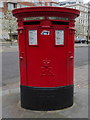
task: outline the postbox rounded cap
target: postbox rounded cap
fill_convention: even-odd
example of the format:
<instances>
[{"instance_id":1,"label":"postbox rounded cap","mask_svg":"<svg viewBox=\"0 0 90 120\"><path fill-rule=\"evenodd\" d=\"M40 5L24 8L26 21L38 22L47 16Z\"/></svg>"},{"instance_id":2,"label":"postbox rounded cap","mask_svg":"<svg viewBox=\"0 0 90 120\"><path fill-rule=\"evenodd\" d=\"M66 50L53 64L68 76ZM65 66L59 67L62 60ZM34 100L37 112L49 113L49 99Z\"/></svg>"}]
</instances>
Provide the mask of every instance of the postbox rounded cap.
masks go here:
<instances>
[{"instance_id":1,"label":"postbox rounded cap","mask_svg":"<svg viewBox=\"0 0 90 120\"><path fill-rule=\"evenodd\" d=\"M62 17L60 16L66 17L72 19L74 19L79 16L80 12L79 10L69 8L59 7L45 6L40 6L38 7L30 7L22 8L14 9L12 12L15 17L20 18L28 17L41 16L57 16L60 17L58 16Z\"/></svg>"}]
</instances>

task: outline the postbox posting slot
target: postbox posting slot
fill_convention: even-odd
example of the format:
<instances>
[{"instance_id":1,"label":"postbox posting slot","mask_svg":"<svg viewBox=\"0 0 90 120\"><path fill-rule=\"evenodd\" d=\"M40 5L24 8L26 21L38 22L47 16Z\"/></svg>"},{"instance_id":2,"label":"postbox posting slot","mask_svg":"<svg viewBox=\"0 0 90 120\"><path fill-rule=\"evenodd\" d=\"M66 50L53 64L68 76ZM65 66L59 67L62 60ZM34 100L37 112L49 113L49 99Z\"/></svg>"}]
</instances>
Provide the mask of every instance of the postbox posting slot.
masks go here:
<instances>
[{"instance_id":1,"label":"postbox posting slot","mask_svg":"<svg viewBox=\"0 0 90 120\"><path fill-rule=\"evenodd\" d=\"M28 22L24 22L24 25L39 25L40 23L40 21L32 21Z\"/></svg>"},{"instance_id":2,"label":"postbox posting slot","mask_svg":"<svg viewBox=\"0 0 90 120\"><path fill-rule=\"evenodd\" d=\"M58 21L52 21L52 24L55 25L69 25L69 23L68 22Z\"/></svg>"}]
</instances>

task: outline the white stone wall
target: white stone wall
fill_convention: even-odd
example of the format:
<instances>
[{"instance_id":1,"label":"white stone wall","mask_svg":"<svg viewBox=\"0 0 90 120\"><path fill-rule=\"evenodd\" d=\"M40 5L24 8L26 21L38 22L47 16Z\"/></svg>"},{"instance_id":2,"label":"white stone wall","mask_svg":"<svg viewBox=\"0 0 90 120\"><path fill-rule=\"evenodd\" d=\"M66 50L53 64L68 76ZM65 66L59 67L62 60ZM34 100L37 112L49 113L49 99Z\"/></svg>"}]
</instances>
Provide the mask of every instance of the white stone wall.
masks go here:
<instances>
[{"instance_id":1,"label":"white stone wall","mask_svg":"<svg viewBox=\"0 0 90 120\"><path fill-rule=\"evenodd\" d=\"M88 5L84 4L72 4L70 5L65 5L60 7L64 7L71 8L75 9L80 10L80 15L77 19L76 17L76 24L75 22L76 27L76 31L77 29L79 34L78 33L78 37L82 37L86 39L86 37L88 34ZM79 30L78 31L78 29L79 29Z\"/></svg>"}]
</instances>

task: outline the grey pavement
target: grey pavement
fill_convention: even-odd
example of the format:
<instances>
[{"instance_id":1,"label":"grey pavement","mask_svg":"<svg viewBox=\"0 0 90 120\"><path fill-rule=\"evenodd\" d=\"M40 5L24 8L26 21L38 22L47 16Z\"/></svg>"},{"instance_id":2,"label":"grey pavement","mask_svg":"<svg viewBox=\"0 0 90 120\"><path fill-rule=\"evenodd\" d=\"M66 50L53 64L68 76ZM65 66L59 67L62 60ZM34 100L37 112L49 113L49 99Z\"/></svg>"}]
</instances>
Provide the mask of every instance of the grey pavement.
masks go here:
<instances>
[{"instance_id":1,"label":"grey pavement","mask_svg":"<svg viewBox=\"0 0 90 120\"><path fill-rule=\"evenodd\" d=\"M20 95L19 82L17 82L13 84L4 86L3 88L2 101L2 114L3 118L88 118L88 65L85 65L75 68L75 82L74 99L74 104L73 106L66 109L51 111L37 111L27 110L20 107ZM18 77L17 79L19 79Z\"/></svg>"}]
</instances>

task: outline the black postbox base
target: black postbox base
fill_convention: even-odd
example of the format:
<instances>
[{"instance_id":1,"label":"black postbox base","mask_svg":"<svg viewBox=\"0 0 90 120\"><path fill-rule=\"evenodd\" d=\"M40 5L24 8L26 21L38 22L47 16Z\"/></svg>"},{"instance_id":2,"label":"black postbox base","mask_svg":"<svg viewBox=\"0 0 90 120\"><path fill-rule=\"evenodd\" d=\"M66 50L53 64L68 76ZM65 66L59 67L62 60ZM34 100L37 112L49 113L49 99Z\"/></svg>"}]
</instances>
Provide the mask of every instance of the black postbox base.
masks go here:
<instances>
[{"instance_id":1,"label":"black postbox base","mask_svg":"<svg viewBox=\"0 0 90 120\"><path fill-rule=\"evenodd\" d=\"M21 107L26 108L24 109L28 109L42 111L56 110L65 108L69 107L73 105L73 90L74 86L72 85L68 86L59 87L49 88L43 88L35 87L21 86Z\"/></svg>"}]
</instances>

